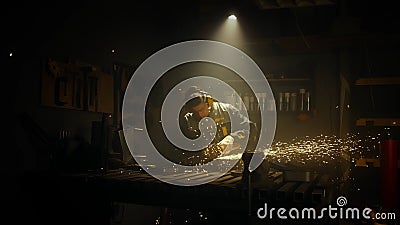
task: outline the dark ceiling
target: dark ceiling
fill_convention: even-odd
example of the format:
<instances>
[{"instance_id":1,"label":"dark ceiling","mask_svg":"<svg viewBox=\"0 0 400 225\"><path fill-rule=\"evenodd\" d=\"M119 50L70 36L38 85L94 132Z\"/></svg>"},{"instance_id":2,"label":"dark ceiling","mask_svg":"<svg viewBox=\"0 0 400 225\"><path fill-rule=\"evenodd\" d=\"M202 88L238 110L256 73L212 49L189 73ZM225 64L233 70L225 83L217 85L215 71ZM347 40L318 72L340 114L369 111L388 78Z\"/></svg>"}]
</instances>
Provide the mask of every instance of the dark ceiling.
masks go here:
<instances>
[{"instance_id":1,"label":"dark ceiling","mask_svg":"<svg viewBox=\"0 0 400 225\"><path fill-rule=\"evenodd\" d=\"M2 54L7 54L11 51L27 54L40 55L47 51L53 52L56 47L61 52L65 49L66 54L70 55L72 51L77 52L81 51L85 52L93 51L93 57L108 51L113 48L119 49L122 55L134 51L149 54L159 48L179 41L198 38L209 38L209 30L217 26L232 12L238 15L243 30L249 41L261 41L265 38L275 38L297 36L330 35L340 26L346 27L344 32L359 34L375 34L390 35L399 33L398 24L397 8L385 1L349 0L230 0L160 1L89 1L21 1L9 2L7 6L3 7L2 32L4 46ZM350 18L340 23L340 18Z\"/></svg>"}]
</instances>

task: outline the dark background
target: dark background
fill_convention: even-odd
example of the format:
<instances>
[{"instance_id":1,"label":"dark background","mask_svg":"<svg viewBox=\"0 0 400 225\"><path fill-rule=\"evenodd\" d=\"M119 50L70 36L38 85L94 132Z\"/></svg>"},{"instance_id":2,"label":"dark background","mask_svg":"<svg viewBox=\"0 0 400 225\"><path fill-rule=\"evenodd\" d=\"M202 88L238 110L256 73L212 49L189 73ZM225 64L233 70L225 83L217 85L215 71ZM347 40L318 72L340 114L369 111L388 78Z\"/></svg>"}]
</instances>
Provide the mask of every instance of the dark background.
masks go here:
<instances>
[{"instance_id":1,"label":"dark background","mask_svg":"<svg viewBox=\"0 0 400 225\"><path fill-rule=\"evenodd\" d=\"M102 120L103 113L45 107L40 104L40 75L42 62L49 58L65 61L88 63L109 72L115 63L126 65L131 74L150 55L163 48L182 41L197 39L214 39L213 34L232 11L237 15L244 40L239 47L258 64L265 74L284 74L289 77L309 77L313 91L313 112L310 119L300 122L292 115L278 115L277 140L299 136L325 134L340 135L339 111L341 76L351 84L359 77L395 77L400 75L399 59L400 37L398 9L392 1L337 0L325 5L316 5L304 7L286 7L263 9L254 1L228 0L218 1L200 0L195 1L17 1L1 3L1 45L2 83L4 122L3 130L7 135L3 144L6 178L4 183L8 188L4 194L10 199L10 209L18 208L21 212L17 216L23 214L24 206L28 212L33 205L21 195L19 179L26 173L42 169L36 153L35 145L26 137L30 134L19 125L18 114L27 113L49 136L55 136L60 129L68 129L90 143L92 134L92 122ZM398 117L398 92L381 87L354 94L346 100L351 107L345 109L347 117L342 129L349 132L355 131L354 120L362 115ZM376 104L371 104L375 98Z\"/></svg>"}]
</instances>

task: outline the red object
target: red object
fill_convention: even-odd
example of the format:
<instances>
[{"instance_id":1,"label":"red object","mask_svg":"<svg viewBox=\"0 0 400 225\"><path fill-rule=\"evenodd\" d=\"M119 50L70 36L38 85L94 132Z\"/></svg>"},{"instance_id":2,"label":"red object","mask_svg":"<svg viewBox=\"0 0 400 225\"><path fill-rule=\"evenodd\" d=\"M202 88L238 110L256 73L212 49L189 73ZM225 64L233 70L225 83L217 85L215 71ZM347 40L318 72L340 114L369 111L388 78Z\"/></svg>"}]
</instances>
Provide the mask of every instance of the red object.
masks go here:
<instances>
[{"instance_id":1,"label":"red object","mask_svg":"<svg viewBox=\"0 0 400 225\"><path fill-rule=\"evenodd\" d=\"M399 140L393 140L390 139L386 140L381 140L381 176L382 180L381 185L382 203L383 207L387 209L392 208L396 208L398 205L398 197L399 199L398 193L399 189L398 184L398 148Z\"/></svg>"}]
</instances>

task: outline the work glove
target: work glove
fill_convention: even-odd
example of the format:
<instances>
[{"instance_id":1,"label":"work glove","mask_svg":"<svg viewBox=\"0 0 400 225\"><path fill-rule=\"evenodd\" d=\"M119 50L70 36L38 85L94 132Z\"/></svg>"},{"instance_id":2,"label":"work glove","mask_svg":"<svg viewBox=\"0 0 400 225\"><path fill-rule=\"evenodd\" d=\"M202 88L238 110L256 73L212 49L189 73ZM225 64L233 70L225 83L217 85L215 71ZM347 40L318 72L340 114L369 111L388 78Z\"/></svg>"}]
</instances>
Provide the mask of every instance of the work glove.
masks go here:
<instances>
[{"instance_id":1,"label":"work glove","mask_svg":"<svg viewBox=\"0 0 400 225\"><path fill-rule=\"evenodd\" d=\"M218 141L217 147L218 145L221 152L222 153L228 146L232 146L233 142L234 144L234 139L231 135L227 135L226 137L219 142Z\"/></svg>"}]
</instances>

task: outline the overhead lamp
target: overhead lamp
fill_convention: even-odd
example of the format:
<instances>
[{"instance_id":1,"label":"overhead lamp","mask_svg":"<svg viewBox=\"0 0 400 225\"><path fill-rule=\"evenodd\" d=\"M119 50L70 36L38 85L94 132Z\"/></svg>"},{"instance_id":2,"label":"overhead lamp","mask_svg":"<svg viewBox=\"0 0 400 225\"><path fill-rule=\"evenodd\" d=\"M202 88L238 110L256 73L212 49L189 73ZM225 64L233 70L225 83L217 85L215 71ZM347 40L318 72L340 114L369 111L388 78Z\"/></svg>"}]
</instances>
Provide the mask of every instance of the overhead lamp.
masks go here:
<instances>
[{"instance_id":1,"label":"overhead lamp","mask_svg":"<svg viewBox=\"0 0 400 225\"><path fill-rule=\"evenodd\" d=\"M229 16L228 19L231 20L237 20L237 17L233 14Z\"/></svg>"}]
</instances>

